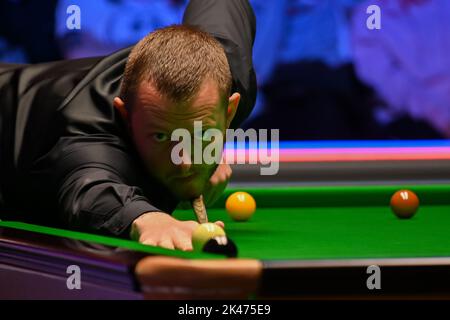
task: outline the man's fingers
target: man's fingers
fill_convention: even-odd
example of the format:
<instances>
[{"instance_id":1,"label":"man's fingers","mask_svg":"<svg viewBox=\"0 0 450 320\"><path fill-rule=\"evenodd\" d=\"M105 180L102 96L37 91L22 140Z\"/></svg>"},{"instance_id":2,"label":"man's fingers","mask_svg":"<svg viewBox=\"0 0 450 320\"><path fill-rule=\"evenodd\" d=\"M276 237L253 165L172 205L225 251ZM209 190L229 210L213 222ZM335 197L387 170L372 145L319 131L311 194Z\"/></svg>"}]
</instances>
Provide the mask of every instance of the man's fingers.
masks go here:
<instances>
[{"instance_id":1,"label":"man's fingers","mask_svg":"<svg viewBox=\"0 0 450 320\"><path fill-rule=\"evenodd\" d=\"M214 186L218 183L218 180L216 175L213 175L210 179L210 184Z\"/></svg>"},{"instance_id":2,"label":"man's fingers","mask_svg":"<svg viewBox=\"0 0 450 320\"><path fill-rule=\"evenodd\" d=\"M228 177L231 177L232 173L232 171L231 166L227 164L226 167L226 172Z\"/></svg>"},{"instance_id":3,"label":"man's fingers","mask_svg":"<svg viewBox=\"0 0 450 320\"><path fill-rule=\"evenodd\" d=\"M192 250L192 233L190 232L179 229L175 231L175 233L172 238L175 248L180 250L187 251Z\"/></svg>"},{"instance_id":4,"label":"man's fingers","mask_svg":"<svg viewBox=\"0 0 450 320\"><path fill-rule=\"evenodd\" d=\"M220 183L225 182L230 179L232 172L232 171L231 167L227 164L221 164L216 170L210 179L210 183L214 186Z\"/></svg>"},{"instance_id":5,"label":"man's fingers","mask_svg":"<svg viewBox=\"0 0 450 320\"><path fill-rule=\"evenodd\" d=\"M173 240L175 248L178 249L185 251L190 251L193 249L192 244L191 236L187 234L183 234L185 235L181 235L176 237L175 236Z\"/></svg>"},{"instance_id":6,"label":"man's fingers","mask_svg":"<svg viewBox=\"0 0 450 320\"><path fill-rule=\"evenodd\" d=\"M161 241L155 241L157 240L150 238L148 238L140 242L143 244L151 246L156 246L169 249L174 249L174 246L172 241L170 238L166 238L159 240Z\"/></svg>"},{"instance_id":7,"label":"man's fingers","mask_svg":"<svg viewBox=\"0 0 450 320\"><path fill-rule=\"evenodd\" d=\"M228 179L228 174L225 172L221 172L219 173L213 177L216 184L227 181Z\"/></svg>"},{"instance_id":8,"label":"man's fingers","mask_svg":"<svg viewBox=\"0 0 450 320\"><path fill-rule=\"evenodd\" d=\"M217 221L214 223L222 228L225 228L225 226L224 222L220 221Z\"/></svg>"},{"instance_id":9,"label":"man's fingers","mask_svg":"<svg viewBox=\"0 0 450 320\"><path fill-rule=\"evenodd\" d=\"M152 240L154 239L146 238L148 239L140 240L140 241L142 244L152 246L156 246L156 241Z\"/></svg>"},{"instance_id":10,"label":"man's fingers","mask_svg":"<svg viewBox=\"0 0 450 320\"><path fill-rule=\"evenodd\" d=\"M171 238L165 238L160 241L159 240L158 246L163 248L170 249L175 249L174 244Z\"/></svg>"}]
</instances>

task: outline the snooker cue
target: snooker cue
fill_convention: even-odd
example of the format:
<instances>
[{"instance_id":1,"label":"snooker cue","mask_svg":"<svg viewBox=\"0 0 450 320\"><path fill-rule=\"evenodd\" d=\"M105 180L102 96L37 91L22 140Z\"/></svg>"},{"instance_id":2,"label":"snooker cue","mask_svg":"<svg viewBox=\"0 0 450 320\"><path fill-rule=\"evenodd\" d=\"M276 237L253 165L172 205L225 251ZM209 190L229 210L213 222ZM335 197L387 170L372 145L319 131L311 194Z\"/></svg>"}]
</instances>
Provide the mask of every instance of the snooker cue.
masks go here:
<instances>
[{"instance_id":1,"label":"snooker cue","mask_svg":"<svg viewBox=\"0 0 450 320\"><path fill-rule=\"evenodd\" d=\"M195 213L198 221L200 224L207 223L208 221L208 219L205 204L204 206L203 195L200 195L200 196L192 200L192 206Z\"/></svg>"}]
</instances>

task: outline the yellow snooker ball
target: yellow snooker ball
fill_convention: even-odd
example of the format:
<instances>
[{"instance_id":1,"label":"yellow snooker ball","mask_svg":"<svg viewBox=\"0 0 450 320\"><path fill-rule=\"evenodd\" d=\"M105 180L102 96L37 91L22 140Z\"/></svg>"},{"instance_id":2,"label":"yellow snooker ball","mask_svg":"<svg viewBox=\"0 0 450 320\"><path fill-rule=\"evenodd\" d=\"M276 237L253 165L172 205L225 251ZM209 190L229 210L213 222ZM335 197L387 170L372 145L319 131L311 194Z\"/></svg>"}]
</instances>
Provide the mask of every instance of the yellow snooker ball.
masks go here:
<instances>
[{"instance_id":1,"label":"yellow snooker ball","mask_svg":"<svg viewBox=\"0 0 450 320\"><path fill-rule=\"evenodd\" d=\"M193 249L198 251L202 250L205 243L209 240L215 237L222 236L226 236L225 231L221 227L214 223L203 223L198 226L194 231L192 235L192 241Z\"/></svg>"},{"instance_id":2,"label":"yellow snooker ball","mask_svg":"<svg viewBox=\"0 0 450 320\"><path fill-rule=\"evenodd\" d=\"M226 209L231 218L235 221L245 221L251 218L254 213L256 209L256 203L253 197L249 193L245 192L235 192L228 197L225 204Z\"/></svg>"}]
</instances>

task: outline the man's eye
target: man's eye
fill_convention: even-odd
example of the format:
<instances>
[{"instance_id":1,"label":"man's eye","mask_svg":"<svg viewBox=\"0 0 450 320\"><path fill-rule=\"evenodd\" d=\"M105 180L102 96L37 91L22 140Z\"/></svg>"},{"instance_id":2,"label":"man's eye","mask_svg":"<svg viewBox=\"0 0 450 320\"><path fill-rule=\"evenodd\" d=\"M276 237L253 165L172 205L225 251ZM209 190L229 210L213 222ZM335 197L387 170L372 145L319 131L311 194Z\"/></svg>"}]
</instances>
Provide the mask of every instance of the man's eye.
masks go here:
<instances>
[{"instance_id":1,"label":"man's eye","mask_svg":"<svg viewBox=\"0 0 450 320\"><path fill-rule=\"evenodd\" d=\"M164 142L168 140L168 135L164 133L156 133L152 135L153 139L158 142Z\"/></svg>"}]
</instances>

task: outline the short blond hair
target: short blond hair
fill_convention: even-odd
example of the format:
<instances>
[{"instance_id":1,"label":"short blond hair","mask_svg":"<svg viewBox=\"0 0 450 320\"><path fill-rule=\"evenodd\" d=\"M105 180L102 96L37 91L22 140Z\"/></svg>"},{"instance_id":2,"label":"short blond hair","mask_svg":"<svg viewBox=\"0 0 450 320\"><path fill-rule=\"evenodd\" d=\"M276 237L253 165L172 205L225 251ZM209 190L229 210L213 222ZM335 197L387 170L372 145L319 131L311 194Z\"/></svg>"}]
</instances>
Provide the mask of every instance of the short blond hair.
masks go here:
<instances>
[{"instance_id":1,"label":"short blond hair","mask_svg":"<svg viewBox=\"0 0 450 320\"><path fill-rule=\"evenodd\" d=\"M199 89L203 81L209 78L217 83L220 94L227 98L231 94L232 78L227 58L223 48L219 42L210 34L192 26L182 25L174 25L153 31L137 43L129 55L122 81L120 96L128 106L134 103L133 99L141 82L149 82L156 86L157 91L174 102L186 101L193 97Z\"/></svg>"}]
</instances>

